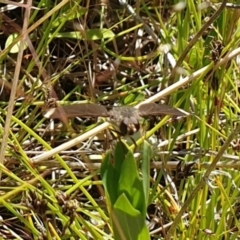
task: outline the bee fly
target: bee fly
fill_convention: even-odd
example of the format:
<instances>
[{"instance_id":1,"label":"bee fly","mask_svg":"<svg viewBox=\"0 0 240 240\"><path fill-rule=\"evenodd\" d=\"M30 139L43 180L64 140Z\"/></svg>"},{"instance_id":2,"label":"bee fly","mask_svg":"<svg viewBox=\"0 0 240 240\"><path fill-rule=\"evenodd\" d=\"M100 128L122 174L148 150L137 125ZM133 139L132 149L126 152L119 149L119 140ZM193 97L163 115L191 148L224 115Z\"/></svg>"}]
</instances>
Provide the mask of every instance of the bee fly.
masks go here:
<instances>
[{"instance_id":1,"label":"bee fly","mask_svg":"<svg viewBox=\"0 0 240 240\"><path fill-rule=\"evenodd\" d=\"M121 135L132 135L140 129L140 124L139 122L141 118L145 118L151 116L159 116L163 115L178 116L186 116L186 114L180 110L166 105L161 105L154 103L141 104L138 109L136 108L127 106L115 107L108 111L106 107L102 105L94 104L78 104L66 106L61 106L61 107L67 118L80 117L108 117L110 122L114 125L118 125ZM48 110L44 116L47 118L53 118L51 119L61 118L60 109L59 111L60 106L55 108L52 108Z\"/></svg>"}]
</instances>

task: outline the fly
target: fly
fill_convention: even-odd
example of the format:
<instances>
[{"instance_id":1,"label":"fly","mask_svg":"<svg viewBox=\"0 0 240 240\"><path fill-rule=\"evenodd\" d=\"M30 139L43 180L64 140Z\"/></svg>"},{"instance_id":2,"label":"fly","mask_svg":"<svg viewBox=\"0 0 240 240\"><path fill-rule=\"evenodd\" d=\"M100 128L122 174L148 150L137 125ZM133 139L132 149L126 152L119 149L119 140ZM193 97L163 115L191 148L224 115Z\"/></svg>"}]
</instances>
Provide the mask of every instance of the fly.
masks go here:
<instances>
[{"instance_id":1,"label":"fly","mask_svg":"<svg viewBox=\"0 0 240 240\"><path fill-rule=\"evenodd\" d=\"M145 118L151 116L161 116L165 115L176 116L186 116L186 114L180 110L166 105L161 105L154 103L148 103L140 105L138 109L133 107L127 106L114 107L108 111L106 107L102 105L94 104L77 104L66 106L61 106L61 107L67 118L82 117L106 117L110 118L110 122L118 126L121 134L124 135L132 135L140 129L140 122L139 122L141 118ZM44 116L47 118L57 119L61 119L60 107L56 107L49 110L47 112Z\"/></svg>"}]
</instances>

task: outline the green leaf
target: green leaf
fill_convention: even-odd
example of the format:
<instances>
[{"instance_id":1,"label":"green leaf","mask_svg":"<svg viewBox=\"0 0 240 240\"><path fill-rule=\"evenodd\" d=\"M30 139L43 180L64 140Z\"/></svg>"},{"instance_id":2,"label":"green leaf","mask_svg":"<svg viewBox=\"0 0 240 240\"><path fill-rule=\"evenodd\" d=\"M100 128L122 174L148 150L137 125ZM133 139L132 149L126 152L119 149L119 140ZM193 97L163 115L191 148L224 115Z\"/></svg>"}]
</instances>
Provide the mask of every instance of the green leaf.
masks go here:
<instances>
[{"instance_id":1,"label":"green leaf","mask_svg":"<svg viewBox=\"0 0 240 240\"><path fill-rule=\"evenodd\" d=\"M121 194L117 200L113 208L113 227L115 240L129 239L130 240L146 240L150 239L149 232L145 222L145 217L141 215L143 214L137 210L132 206L127 197L125 194Z\"/></svg>"},{"instance_id":2,"label":"green leaf","mask_svg":"<svg viewBox=\"0 0 240 240\"><path fill-rule=\"evenodd\" d=\"M103 161L100 172L101 172L101 176L103 183L105 189L110 199L111 204L114 205L119 195L118 190L118 184L121 173L121 166L124 161L125 156L128 151L129 151L126 146L126 145L121 142L117 142L115 150L114 155L109 151L109 153L108 151Z\"/></svg>"},{"instance_id":3,"label":"green leaf","mask_svg":"<svg viewBox=\"0 0 240 240\"><path fill-rule=\"evenodd\" d=\"M125 97L123 103L124 101L124 105L128 105L134 102L135 98L135 94L131 93L129 94Z\"/></svg>"},{"instance_id":4,"label":"green leaf","mask_svg":"<svg viewBox=\"0 0 240 240\"><path fill-rule=\"evenodd\" d=\"M101 167L101 175L106 194L110 201L112 211L110 214L114 229L115 239L149 239L149 233L145 223L146 211L147 207L145 199L146 199L142 180L139 175L138 170L132 151L129 150L124 143L118 141L113 155L109 151L105 157Z\"/></svg>"},{"instance_id":5,"label":"green leaf","mask_svg":"<svg viewBox=\"0 0 240 240\"><path fill-rule=\"evenodd\" d=\"M135 102L137 103L143 101L145 99L145 95L141 93L137 92L135 92L128 94L123 100L123 104L125 105L129 105Z\"/></svg>"},{"instance_id":6,"label":"green leaf","mask_svg":"<svg viewBox=\"0 0 240 240\"><path fill-rule=\"evenodd\" d=\"M118 193L120 196L123 192L125 194L133 206L133 207L137 209L145 216L146 212L146 204L144 196L144 192L143 188L142 181L139 176L138 169L135 160L131 151L129 151L122 164L121 171L121 173L118 184Z\"/></svg>"},{"instance_id":7,"label":"green leaf","mask_svg":"<svg viewBox=\"0 0 240 240\"><path fill-rule=\"evenodd\" d=\"M109 197L111 204L114 205L118 197L123 193L125 194L133 206L135 208L139 210L145 218L146 213L146 199L144 190L143 186L143 182L139 175L137 166L135 160L131 151L127 149L126 145L121 142L118 142L115 149L114 158L112 156L110 152L108 152L103 162L101 169L101 175L104 187Z\"/></svg>"},{"instance_id":8,"label":"green leaf","mask_svg":"<svg viewBox=\"0 0 240 240\"><path fill-rule=\"evenodd\" d=\"M113 163L113 159L112 156L110 152L108 152L103 160L103 161L100 172L103 184L106 192L112 205L115 203L118 197L117 185L119 178L119 172L117 168L116 169Z\"/></svg>"}]
</instances>

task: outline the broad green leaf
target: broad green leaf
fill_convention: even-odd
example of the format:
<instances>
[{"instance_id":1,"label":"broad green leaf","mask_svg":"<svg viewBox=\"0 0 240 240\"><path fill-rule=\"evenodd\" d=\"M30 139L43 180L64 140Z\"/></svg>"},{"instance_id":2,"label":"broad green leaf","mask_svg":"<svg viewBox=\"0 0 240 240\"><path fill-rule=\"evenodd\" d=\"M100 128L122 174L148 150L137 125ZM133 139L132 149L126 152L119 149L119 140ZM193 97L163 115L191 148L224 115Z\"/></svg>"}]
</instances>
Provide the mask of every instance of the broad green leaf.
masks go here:
<instances>
[{"instance_id":1,"label":"broad green leaf","mask_svg":"<svg viewBox=\"0 0 240 240\"><path fill-rule=\"evenodd\" d=\"M109 151L109 153L108 151L103 161L101 168L101 177L106 191L110 199L111 204L114 205L114 204L118 197L118 184L121 173L121 166L124 161L125 156L128 150L126 146L126 145L121 142L117 142L115 150L114 155Z\"/></svg>"},{"instance_id":2,"label":"broad green leaf","mask_svg":"<svg viewBox=\"0 0 240 240\"><path fill-rule=\"evenodd\" d=\"M117 186L119 179L119 173L118 169L114 167L113 161L114 161L112 156L110 152L108 152L103 160L103 162L101 168L101 176L104 187L107 194L112 205L115 203L118 197Z\"/></svg>"},{"instance_id":3,"label":"broad green leaf","mask_svg":"<svg viewBox=\"0 0 240 240\"><path fill-rule=\"evenodd\" d=\"M145 222L145 216L142 216L142 213L137 210L132 206L127 197L125 194L121 194L114 205L112 215L113 213L113 224L114 234L115 240L120 240L124 239L131 240L146 240L150 239L149 232Z\"/></svg>"},{"instance_id":4,"label":"broad green leaf","mask_svg":"<svg viewBox=\"0 0 240 240\"><path fill-rule=\"evenodd\" d=\"M110 151L107 153L103 161L101 169L101 175L106 194L110 201L112 211L109 213L113 223L113 227L115 235L115 239L149 239L149 233L145 224L146 210L146 199L142 181L139 175L138 170L132 151L129 150L124 143L118 141L113 155Z\"/></svg>"},{"instance_id":5,"label":"broad green leaf","mask_svg":"<svg viewBox=\"0 0 240 240\"><path fill-rule=\"evenodd\" d=\"M121 174L119 179L118 186L119 196L123 193L125 194L131 203L133 207L137 209L145 216L146 212L146 204L144 196L143 183L139 176L138 170L135 159L134 160L133 153L129 151L124 160L121 167Z\"/></svg>"}]
</instances>

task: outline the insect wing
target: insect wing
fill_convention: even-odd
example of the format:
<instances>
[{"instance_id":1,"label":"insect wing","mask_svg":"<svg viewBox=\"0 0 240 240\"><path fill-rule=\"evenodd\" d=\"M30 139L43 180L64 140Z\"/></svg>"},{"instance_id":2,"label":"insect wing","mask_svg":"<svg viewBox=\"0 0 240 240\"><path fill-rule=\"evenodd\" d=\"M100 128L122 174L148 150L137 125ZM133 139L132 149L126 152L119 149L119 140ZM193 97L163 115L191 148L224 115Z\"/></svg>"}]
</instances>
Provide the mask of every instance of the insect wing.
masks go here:
<instances>
[{"instance_id":1,"label":"insect wing","mask_svg":"<svg viewBox=\"0 0 240 240\"><path fill-rule=\"evenodd\" d=\"M185 116L186 114L175 108L171 107L167 105L162 105L154 103L148 103L140 106L139 106L138 112L139 110L139 114L141 117L154 116L164 115L179 116Z\"/></svg>"},{"instance_id":2,"label":"insect wing","mask_svg":"<svg viewBox=\"0 0 240 240\"><path fill-rule=\"evenodd\" d=\"M73 105L65 106L61 106L62 109L64 113L65 113L67 118L82 117L99 117L99 116L103 117L107 117L110 115L109 114L107 110L104 106L96 104L75 104ZM49 110L44 116L48 118L53 118L53 119L57 118L61 118L60 110L59 109L60 107L56 107Z\"/></svg>"}]
</instances>

